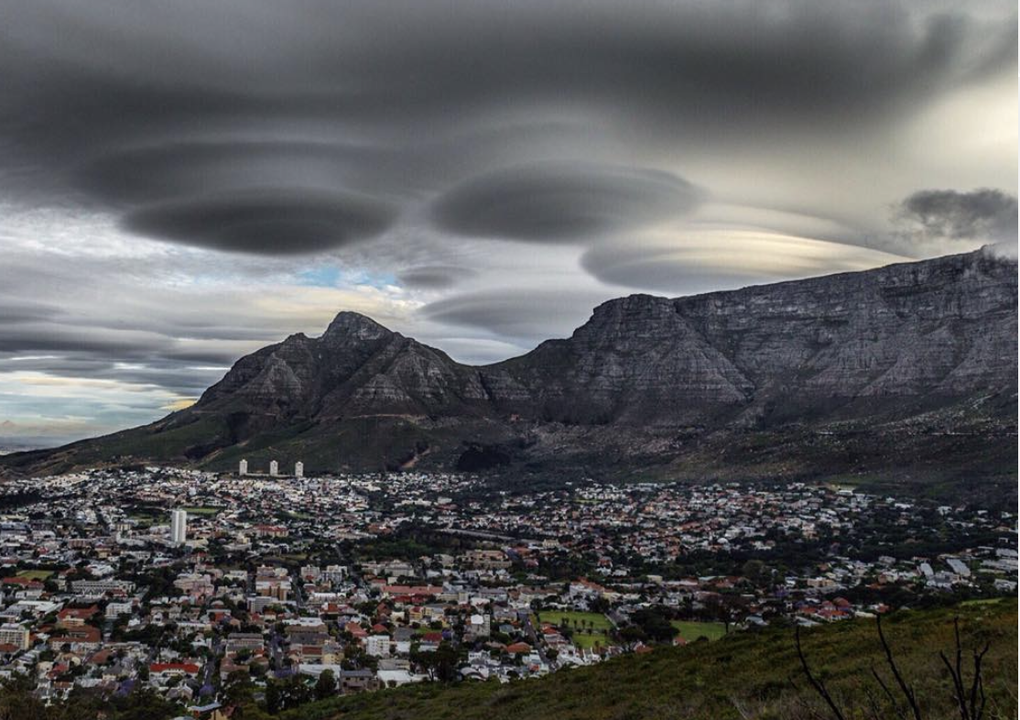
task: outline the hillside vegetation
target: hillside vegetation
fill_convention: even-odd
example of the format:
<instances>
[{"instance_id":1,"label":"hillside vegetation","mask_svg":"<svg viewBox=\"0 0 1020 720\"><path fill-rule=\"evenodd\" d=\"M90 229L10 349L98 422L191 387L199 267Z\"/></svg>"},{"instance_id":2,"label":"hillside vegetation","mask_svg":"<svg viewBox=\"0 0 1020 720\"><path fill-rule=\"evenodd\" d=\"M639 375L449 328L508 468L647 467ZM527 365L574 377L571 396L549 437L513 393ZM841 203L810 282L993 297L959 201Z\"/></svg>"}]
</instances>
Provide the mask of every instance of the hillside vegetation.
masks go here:
<instances>
[{"instance_id":1,"label":"hillside vegetation","mask_svg":"<svg viewBox=\"0 0 1020 720\"><path fill-rule=\"evenodd\" d=\"M544 720L627 720L677 718L720 719L729 718L832 718L822 699L808 684L798 659L792 628L770 628L760 632L735 632L713 642L704 641L677 648L660 648L648 654L624 656L593 667L559 672L545 678L506 685L474 683L445 687L431 684L340 698L295 709L282 716L289 719L398 720ZM959 615L965 675L969 679L973 649L991 644L983 663L986 698L985 718L1015 718L1017 714L1017 604L1015 598L948 609L900 612L887 617L882 625L906 681L915 689L923 719L961 718L953 698L952 681L939 656L940 649L952 658L955 651L953 619ZM882 713L878 717L898 718L870 673L874 667L896 692L872 619L859 619L803 631L803 650L815 675L823 680L847 717L875 717L871 703Z\"/></svg>"},{"instance_id":2,"label":"hillside vegetation","mask_svg":"<svg viewBox=\"0 0 1020 720\"><path fill-rule=\"evenodd\" d=\"M761 631L732 632L715 641L697 641L684 647L660 647L649 653L625 655L592 667L560 671L547 677L508 684L467 682L451 685L431 683L310 702L271 716L250 692L239 695L231 720L718 720L819 720L836 717L804 676L792 628L771 627ZM954 608L899 612L886 617L882 625L902 676L916 696L921 720L1003 720L1017 718L1017 600L1011 599L969 602ZM814 677L824 683L845 720L914 718L887 665L874 620L865 618L808 629L802 633L802 647ZM0 720L170 720L184 710L140 687L130 694L107 699L78 688L67 700L46 706L32 696L32 680L20 676L0 686ZM951 677L938 653L942 650L951 662L955 655L954 618L959 618L964 683L969 692L974 651L989 646L983 661L984 713L963 716L956 705ZM887 697L872 674L875 670L892 691Z\"/></svg>"}]
</instances>

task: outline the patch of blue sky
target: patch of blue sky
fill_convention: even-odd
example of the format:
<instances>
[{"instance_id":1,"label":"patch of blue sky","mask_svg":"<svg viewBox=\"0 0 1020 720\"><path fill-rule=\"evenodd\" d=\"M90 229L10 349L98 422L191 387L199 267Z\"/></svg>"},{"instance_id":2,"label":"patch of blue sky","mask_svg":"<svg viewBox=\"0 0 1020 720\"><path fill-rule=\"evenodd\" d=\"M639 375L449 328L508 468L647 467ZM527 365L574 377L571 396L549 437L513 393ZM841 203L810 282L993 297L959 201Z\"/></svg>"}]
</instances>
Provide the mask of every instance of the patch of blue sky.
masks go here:
<instances>
[{"instance_id":1,"label":"patch of blue sky","mask_svg":"<svg viewBox=\"0 0 1020 720\"><path fill-rule=\"evenodd\" d=\"M365 285L380 289L398 284L396 278L392 273L373 272L362 270L351 271L332 265L322 265L300 272L297 277L300 285L332 288Z\"/></svg>"}]
</instances>

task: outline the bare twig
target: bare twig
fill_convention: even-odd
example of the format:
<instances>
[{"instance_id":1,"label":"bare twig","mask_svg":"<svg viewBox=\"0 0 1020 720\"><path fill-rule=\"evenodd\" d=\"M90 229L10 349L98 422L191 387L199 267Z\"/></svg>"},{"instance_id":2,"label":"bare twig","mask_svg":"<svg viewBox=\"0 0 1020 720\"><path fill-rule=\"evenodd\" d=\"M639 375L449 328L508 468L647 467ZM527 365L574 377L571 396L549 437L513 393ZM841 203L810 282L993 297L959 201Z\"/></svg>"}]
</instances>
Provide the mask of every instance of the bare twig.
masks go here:
<instances>
[{"instance_id":1,"label":"bare twig","mask_svg":"<svg viewBox=\"0 0 1020 720\"><path fill-rule=\"evenodd\" d=\"M873 666L871 669L872 674L884 692L889 702L897 716L901 720L906 720L906 715L902 709L899 706L891 690Z\"/></svg>"},{"instance_id":2,"label":"bare twig","mask_svg":"<svg viewBox=\"0 0 1020 720\"><path fill-rule=\"evenodd\" d=\"M943 651L939 651L939 655L943 663L949 671L954 687L954 695L957 701L959 711L962 720L969 720L969 716L968 709L965 702L962 684L957 671L953 666Z\"/></svg>"},{"instance_id":3,"label":"bare twig","mask_svg":"<svg viewBox=\"0 0 1020 720\"><path fill-rule=\"evenodd\" d=\"M867 703L867 716L873 720L882 720L886 715L882 708L883 704L880 698L872 687L866 685L862 685L863 690Z\"/></svg>"},{"instance_id":4,"label":"bare twig","mask_svg":"<svg viewBox=\"0 0 1020 720\"><path fill-rule=\"evenodd\" d=\"M845 717L838 707L822 681L815 678L810 669L803 651L800 636L800 626L797 625L795 631L796 648L802 667L809 682L818 694L825 700L833 714L837 720L846 720Z\"/></svg>"},{"instance_id":5,"label":"bare twig","mask_svg":"<svg viewBox=\"0 0 1020 720\"><path fill-rule=\"evenodd\" d=\"M901 691L906 698L915 720L922 720L920 711L914 691L904 680L896 663L891 649L887 641L882 628L881 615L876 615L877 627L880 640L885 653L887 662L898 685Z\"/></svg>"},{"instance_id":6,"label":"bare twig","mask_svg":"<svg viewBox=\"0 0 1020 720\"><path fill-rule=\"evenodd\" d=\"M985 646L980 652L974 651L973 659L974 665L974 675L971 688L970 697L970 714L974 720L981 720L984 712L985 701L982 671L982 663L984 655L989 651L990 644L986 642ZM979 698L982 703L978 706Z\"/></svg>"},{"instance_id":7,"label":"bare twig","mask_svg":"<svg viewBox=\"0 0 1020 720\"><path fill-rule=\"evenodd\" d=\"M987 642L981 651L973 650L973 657L974 670L969 692L965 688L962 659L963 649L959 626L959 617L955 617L954 621L955 663L951 663L943 651L939 653L941 660L948 670L953 683L955 696L961 720L979 720L983 719L986 703L984 687L982 661L991 646Z\"/></svg>"}]
</instances>

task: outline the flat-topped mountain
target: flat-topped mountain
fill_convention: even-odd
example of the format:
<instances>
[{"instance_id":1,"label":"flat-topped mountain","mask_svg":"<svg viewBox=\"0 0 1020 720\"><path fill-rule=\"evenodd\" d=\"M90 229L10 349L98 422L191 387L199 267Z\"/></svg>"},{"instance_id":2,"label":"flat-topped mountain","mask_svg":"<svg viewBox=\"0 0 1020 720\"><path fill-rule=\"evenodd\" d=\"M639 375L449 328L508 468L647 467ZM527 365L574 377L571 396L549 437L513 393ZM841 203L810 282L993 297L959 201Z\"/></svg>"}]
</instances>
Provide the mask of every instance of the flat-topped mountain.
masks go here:
<instances>
[{"instance_id":1,"label":"flat-topped mountain","mask_svg":"<svg viewBox=\"0 0 1020 720\"><path fill-rule=\"evenodd\" d=\"M184 461L215 469L230 469L244 456L253 468L276 457L284 468L300 458L309 471L396 469L401 467L567 469L590 474L741 478L831 477L841 479L1015 482L1017 383L1017 263L982 251L865 271L672 299L638 294L606 302L570 338L546 341L526 355L488 366L468 366L356 313L341 312L318 339L298 334L242 358L192 406L147 426L55 449L6 457L8 467L41 472L100 462Z\"/></svg>"}]
</instances>

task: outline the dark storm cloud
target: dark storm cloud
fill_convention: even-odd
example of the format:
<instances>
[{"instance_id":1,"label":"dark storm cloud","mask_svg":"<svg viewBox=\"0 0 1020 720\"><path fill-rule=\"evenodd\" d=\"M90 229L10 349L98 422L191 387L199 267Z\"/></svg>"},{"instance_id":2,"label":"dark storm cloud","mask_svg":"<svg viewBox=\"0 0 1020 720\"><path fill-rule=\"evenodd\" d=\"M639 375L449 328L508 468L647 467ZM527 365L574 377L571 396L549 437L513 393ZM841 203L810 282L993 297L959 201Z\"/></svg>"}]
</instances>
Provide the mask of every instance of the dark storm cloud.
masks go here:
<instances>
[{"instance_id":1,"label":"dark storm cloud","mask_svg":"<svg viewBox=\"0 0 1020 720\"><path fill-rule=\"evenodd\" d=\"M979 189L968 192L961 192L953 190L921 190L907 197L898 207L897 218L912 227L927 239L944 238L954 240L986 240L992 242L1009 242L1016 243L1018 222L1018 202L1016 197L996 189Z\"/></svg>"},{"instance_id":2,"label":"dark storm cloud","mask_svg":"<svg viewBox=\"0 0 1020 720\"><path fill-rule=\"evenodd\" d=\"M59 314L59 308L52 306L15 297L6 297L0 296L0 326L11 325L49 320Z\"/></svg>"},{"instance_id":3,"label":"dark storm cloud","mask_svg":"<svg viewBox=\"0 0 1020 720\"><path fill-rule=\"evenodd\" d=\"M620 225L660 206L662 188L635 169L596 179L587 194L576 178L485 178L494 168L561 155L565 163L609 154L611 164L627 165L631 158L605 143L605 134L629 139L644 152L730 139L843 129L885 119L954 88L1016 67L1014 23L876 2L655 4L583 3L296 2L154 3L144 8L114 3L69 4L47 0L22 0L7 4L0 41L6 88L0 101L0 186L8 196L58 204L90 203L128 218L126 227L145 235L256 254L312 251L366 239L384 228L393 214L365 208L294 200L305 188L401 210L432 194L445 194L437 216L453 232L561 239ZM509 146L494 128L514 123L517 117L538 129ZM576 140L553 146L544 128L571 129ZM500 196L536 213L529 219L504 209ZM266 208L235 199L265 191ZM524 200L529 187L556 197ZM267 187L280 189L277 200L269 200Z\"/></svg>"},{"instance_id":4,"label":"dark storm cloud","mask_svg":"<svg viewBox=\"0 0 1020 720\"><path fill-rule=\"evenodd\" d=\"M886 209L908 188L993 185L1015 193L999 159L1012 143L998 126L1016 68L1015 7L997 0L978 0L956 7L947 0L773 1L459 0L216 0L6 0L0 20L0 373L34 371L70 381L118 380L192 396L236 357L299 330L311 332L342 307L363 310L409 334L435 338L469 358L508 356L548 336L567 334L621 286L675 292L885 262L834 251L889 234ZM724 238L710 247L676 236L649 240L641 235L679 217L683 224L720 229L749 228L829 242L824 253L792 242L768 252ZM968 225L958 207L943 221L912 219L914 235L952 234ZM733 215L739 206L816 217L809 222ZM154 406L147 417L136 414L100 423L107 429L157 417ZM975 97L996 107L965 113ZM691 182L711 193L702 204ZM992 233L997 220L975 223ZM46 412L66 412L63 399Z\"/></svg>"},{"instance_id":5,"label":"dark storm cloud","mask_svg":"<svg viewBox=\"0 0 1020 720\"><path fill-rule=\"evenodd\" d=\"M454 234L542 242L583 240L685 214L698 204L702 193L685 180L662 172L581 163L570 165L543 164L505 169L466 181L442 197L432 211L439 228Z\"/></svg>"},{"instance_id":6,"label":"dark storm cloud","mask_svg":"<svg viewBox=\"0 0 1020 720\"><path fill-rule=\"evenodd\" d=\"M128 364L121 362L113 362L100 356L79 351L55 357L44 356L34 359L28 367L24 361L11 360L0 355L0 371L29 370L58 377L69 377L116 381L120 383L156 386L181 395L198 395L224 374L221 369L209 367L197 368L171 364L161 364L155 357L144 364Z\"/></svg>"},{"instance_id":7,"label":"dark storm cloud","mask_svg":"<svg viewBox=\"0 0 1020 720\"><path fill-rule=\"evenodd\" d=\"M52 323L23 323L0 326L0 348L5 353L88 352L130 360L146 357L155 352L169 348L173 343L170 338L150 333L114 330L93 326L70 326Z\"/></svg>"},{"instance_id":8,"label":"dark storm cloud","mask_svg":"<svg viewBox=\"0 0 1020 720\"><path fill-rule=\"evenodd\" d=\"M394 211L384 205L348 195L282 188L253 190L197 197L186 200L178 200L130 212L124 219L125 228L144 235L223 251L273 254L298 254L319 252L378 234L389 224Z\"/></svg>"},{"instance_id":9,"label":"dark storm cloud","mask_svg":"<svg viewBox=\"0 0 1020 720\"><path fill-rule=\"evenodd\" d=\"M175 393L190 395L200 392L224 373L219 367L231 365L236 358L236 352L181 348L178 340L152 333L114 330L93 326L78 327L55 324L27 324L0 325L0 372L31 371L58 376L105 380L158 386Z\"/></svg>"},{"instance_id":10,"label":"dark storm cloud","mask_svg":"<svg viewBox=\"0 0 1020 720\"><path fill-rule=\"evenodd\" d=\"M411 268L399 274L398 279L401 283L410 287L432 290L449 288L466 279L477 275L476 271L469 268L449 265L431 265Z\"/></svg>"}]
</instances>

